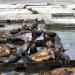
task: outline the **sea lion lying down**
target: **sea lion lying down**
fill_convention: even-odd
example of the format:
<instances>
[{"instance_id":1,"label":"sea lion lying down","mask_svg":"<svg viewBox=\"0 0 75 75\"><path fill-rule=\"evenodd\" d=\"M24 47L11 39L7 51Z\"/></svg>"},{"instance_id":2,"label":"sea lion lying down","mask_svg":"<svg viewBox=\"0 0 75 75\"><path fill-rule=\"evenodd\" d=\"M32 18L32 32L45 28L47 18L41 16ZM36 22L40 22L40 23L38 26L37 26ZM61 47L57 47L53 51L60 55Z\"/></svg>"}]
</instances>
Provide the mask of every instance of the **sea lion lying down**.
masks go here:
<instances>
[{"instance_id":1,"label":"sea lion lying down","mask_svg":"<svg viewBox=\"0 0 75 75\"><path fill-rule=\"evenodd\" d=\"M10 54L10 51L8 47L2 44L0 46L0 54L3 52L7 52L5 53Z\"/></svg>"},{"instance_id":2,"label":"sea lion lying down","mask_svg":"<svg viewBox=\"0 0 75 75\"><path fill-rule=\"evenodd\" d=\"M10 54L15 54L15 51L12 51L10 48L3 44L0 44L0 57L6 57L12 55Z\"/></svg>"},{"instance_id":3,"label":"sea lion lying down","mask_svg":"<svg viewBox=\"0 0 75 75\"><path fill-rule=\"evenodd\" d=\"M10 56L10 52L9 48L4 45L5 44L0 44L0 62L4 62L5 58L6 60L8 56L9 57Z\"/></svg>"},{"instance_id":4,"label":"sea lion lying down","mask_svg":"<svg viewBox=\"0 0 75 75\"><path fill-rule=\"evenodd\" d=\"M48 49L49 50L44 50L35 54L32 55L32 60L37 61L35 62L40 62L41 61L51 59L49 58L55 59L54 52L52 50Z\"/></svg>"}]
</instances>

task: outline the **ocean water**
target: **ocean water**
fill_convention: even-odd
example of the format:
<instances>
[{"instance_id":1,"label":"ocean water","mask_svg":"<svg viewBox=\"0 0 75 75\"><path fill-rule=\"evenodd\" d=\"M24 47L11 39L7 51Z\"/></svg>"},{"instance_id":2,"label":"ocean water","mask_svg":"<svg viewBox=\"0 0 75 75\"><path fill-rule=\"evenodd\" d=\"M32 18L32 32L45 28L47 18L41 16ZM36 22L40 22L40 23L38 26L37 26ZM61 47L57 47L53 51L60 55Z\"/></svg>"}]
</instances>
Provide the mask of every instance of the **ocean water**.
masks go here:
<instances>
[{"instance_id":1,"label":"ocean water","mask_svg":"<svg viewBox=\"0 0 75 75\"><path fill-rule=\"evenodd\" d=\"M22 23L11 23L13 24L7 23L9 24L5 23L0 23L0 24L6 26L4 27L0 27L0 30L10 30L20 28L22 27Z\"/></svg>"},{"instance_id":2,"label":"ocean water","mask_svg":"<svg viewBox=\"0 0 75 75\"><path fill-rule=\"evenodd\" d=\"M75 60L75 30L64 30L66 31L62 30L58 31L60 30L54 31L56 30L52 31L52 32L56 32L59 36L61 39L61 43L62 41L63 46L66 51L65 53L70 57L70 60Z\"/></svg>"}]
</instances>

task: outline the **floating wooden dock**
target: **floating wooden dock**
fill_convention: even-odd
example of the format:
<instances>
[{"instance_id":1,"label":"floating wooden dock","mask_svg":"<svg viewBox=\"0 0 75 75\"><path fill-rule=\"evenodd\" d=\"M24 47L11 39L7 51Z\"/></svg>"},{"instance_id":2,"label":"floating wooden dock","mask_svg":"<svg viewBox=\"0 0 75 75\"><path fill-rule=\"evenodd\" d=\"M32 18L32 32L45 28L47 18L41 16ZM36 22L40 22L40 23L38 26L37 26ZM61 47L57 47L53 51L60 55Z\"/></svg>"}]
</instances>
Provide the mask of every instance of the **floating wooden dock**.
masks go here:
<instances>
[{"instance_id":1,"label":"floating wooden dock","mask_svg":"<svg viewBox=\"0 0 75 75\"><path fill-rule=\"evenodd\" d=\"M30 62L18 63L0 63L0 66L5 67L23 67L30 66L34 66L38 65L38 67L41 63L41 65L45 65L48 64L50 66L54 66L61 65L63 67L69 67L67 66L71 67L75 67L75 60L65 61L64 59L63 61L59 60L60 61L50 60L52 61L48 61L38 62Z\"/></svg>"}]
</instances>

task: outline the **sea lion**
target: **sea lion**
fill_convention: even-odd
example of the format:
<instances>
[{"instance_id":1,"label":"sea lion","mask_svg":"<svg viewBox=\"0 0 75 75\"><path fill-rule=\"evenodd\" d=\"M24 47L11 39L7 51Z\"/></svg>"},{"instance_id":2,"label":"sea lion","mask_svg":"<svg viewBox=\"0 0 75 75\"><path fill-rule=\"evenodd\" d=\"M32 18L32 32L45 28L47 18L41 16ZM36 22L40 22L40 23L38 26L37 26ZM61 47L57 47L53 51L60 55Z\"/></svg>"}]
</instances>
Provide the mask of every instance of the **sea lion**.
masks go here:
<instances>
[{"instance_id":1,"label":"sea lion","mask_svg":"<svg viewBox=\"0 0 75 75\"><path fill-rule=\"evenodd\" d=\"M52 50L48 49L49 50L44 50L33 55L32 56L32 60L36 61L37 62L43 61L44 60L48 60L50 58L55 59L54 52Z\"/></svg>"},{"instance_id":2,"label":"sea lion","mask_svg":"<svg viewBox=\"0 0 75 75\"><path fill-rule=\"evenodd\" d=\"M0 44L0 54L3 52L7 52L5 53L10 54L10 50L9 49L6 45L2 44Z\"/></svg>"}]
</instances>

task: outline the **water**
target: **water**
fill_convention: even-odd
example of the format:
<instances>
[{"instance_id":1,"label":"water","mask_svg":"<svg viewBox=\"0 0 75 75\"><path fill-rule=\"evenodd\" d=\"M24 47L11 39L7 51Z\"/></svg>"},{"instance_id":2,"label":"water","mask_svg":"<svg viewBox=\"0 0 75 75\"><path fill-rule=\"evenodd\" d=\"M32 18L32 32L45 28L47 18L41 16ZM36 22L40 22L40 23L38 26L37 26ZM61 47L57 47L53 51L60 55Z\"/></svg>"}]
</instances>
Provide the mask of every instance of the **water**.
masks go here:
<instances>
[{"instance_id":1,"label":"water","mask_svg":"<svg viewBox=\"0 0 75 75\"><path fill-rule=\"evenodd\" d=\"M11 23L13 24L7 23L9 24L5 23L0 23L0 24L5 26L6 27L1 27L0 30L10 30L20 28L22 27L22 23Z\"/></svg>"},{"instance_id":2,"label":"water","mask_svg":"<svg viewBox=\"0 0 75 75\"><path fill-rule=\"evenodd\" d=\"M64 47L65 50L66 48L66 52L65 53L70 56L71 61L72 60L75 60L75 30L67 30L63 31L63 30L58 31L60 30L56 31L55 30L52 32L56 32L60 37Z\"/></svg>"}]
</instances>

